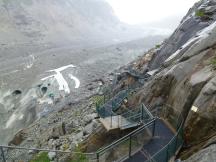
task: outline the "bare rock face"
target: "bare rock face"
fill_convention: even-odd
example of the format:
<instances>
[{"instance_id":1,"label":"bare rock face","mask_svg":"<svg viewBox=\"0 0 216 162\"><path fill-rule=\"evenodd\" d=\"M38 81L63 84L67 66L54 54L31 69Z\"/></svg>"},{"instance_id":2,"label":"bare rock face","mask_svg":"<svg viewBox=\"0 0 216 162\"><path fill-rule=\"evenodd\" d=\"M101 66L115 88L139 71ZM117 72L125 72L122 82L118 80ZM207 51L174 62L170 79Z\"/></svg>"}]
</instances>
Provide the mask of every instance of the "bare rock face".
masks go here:
<instances>
[{"instance_id":1,"label":"bare rock face","mask_svg":"<svg viewBox=\"0 0 216 162\"><path fill-rule=\"evenodd\" d=\"M9 145L19 145L20 144L26 139L25 136L26 132L25 134L25 130L20 130L9 143Z\"/></svg>"},{"instance_id":2,"label":"bare rock face","mask_svg":"<svg viewBox=\"0 0 216 162\"><path fill-rule=\"evenodd\" d=\"M82 0L78 1L71 0L65 1L51 0L39 1L31 0L27 1L23 0L21 1L13 0L15 1L7 0L9 1L0 0L0 10L1 26L0 30L1 32L1 37L0 41L8 42L12 40L27 41L32 40L36 40L40 41L54 39L60 39L53 35L55 33L61 33L66 39L70 40L72 36L67 36L67 32L73 33L73 38L80 39L80 35L88 35L90 38L97 29L99 31L97 35L102 35L103 33L100 28L103 28L104 30L108 29L106 26L112 27L119 24L119 20L115 17L111 7L104 1L97 1L93 0L85 1Z\"/></svg>"},{"instance_id":3,"label":"bare rock face","mask_svg":"<svg viewBox=\"0 0 216 162\"><path fill-rule=\"evenodd\" d=\"M151 107L151 109L155 109L158 105L154 104L160 101L158 100L162 101L171 107L172 111L167 108L167 112L168 111L176 112L172 115L179 115L183 111L185 111L184 114L186 116L191 107L193 102L205 84L210 80L214 72L209 68L204 66L208 64L205 59L209 57L211 58L213 51L209 49L203 52L202 52L188 60L173 65L163 70L158 74L155 77L150 83L146 84L143 88L138 94L137 96L140 96L138 100L145 103Z\"/></svg>"},{"instance_id":4,"label":"bare rock face","mask_svg":"<svg viewBox=\"0 0 216 162\"><path fill-rule=\"evenodd\" d=\"M216 15L214 11L215 5L215 1L213 0L208 1L204 0L197 2L189 11L185 17L184 17L179 26L171 36L170 38L165 41L160 49L154 57L150 62L150 66L149 67L151 70L159 68L169 56L170 56L178 50L182 48L191 38L197 35L197 32L201 31L212 23L216 20ZM201 19L204 18L199 16L196 13L201 10L203 13L204 11L204 17L208 14L208 18L210 16L210 19L205 20ZM190 46L195 42L191 42L187 48L183 50L183 54ZM209 15L207 11L211 12L211 15ZM203 7L205 9L203 12Z\"/></svg>"},{"instance_id":5,"label":"bare rock face","mask_svg":"<svg viewBox=\"0 0 216 162\"><path fill-rule=\"evenodd\" d=\"M202 0L193 7L182 21L180 25L170 38L166 40L160 49L153 56L148 66L150 70L158 68L157 74L152 76L152 77L136 94L134 98L134 103L138 104L145 103L152 112L158 111L161 115L172 123L175 123L178 117L182 116L185 121L184 125L185 139L187 148L186 152L191 152L186 156L188 157L200 150L208 143L208 138L212 137L216 132L216 71L214 70L212 60L215 60L216 56L216 24L215 20L216 14L215 8L216 4L213 0L208 1L206 0ZM196 12L204 10L206 15L208 10L212 15L208 15L209 19L202 19ZM205 150L207 157L202 160L211 159L210 152L214 152L213 148ZM193 23L200 24L196 27L192 26ZM146 63L143 63L142 67L146 67ZM184 28L188 25L189 28Z\"/></svg>"},{"instance_id":6,"label":"bare rock face","mask_svg":"<svg viewBox=\"0 0 216 162\"><path fill-rule=\"evenodd\" d=\"M175 122L179 115L183 115L183 116L186 121L184 126L185 128L185 136L186 144L189 146L196 144L204 140L216 132L215 126L216 122L216 93L215 80L216 72L211 68L210 63L215 56L216 51L214 47L212 47L205 50L197 53L192 57L187 60L182 62L178 61L174 62L169 66L156 75L151 82L145 85L142 90L138 93L136 97L139 103L143 102L149 106L151 110L159 109L162 110L161 114L171 122ZM198 150L202 149L202 147L197 147Z\"/></svg>"},{"instance_id":7,"label":"bare rock face","mask_svg":"<svg viewBox=\"0 0 216 162\"><path fill-rule=\"evenodd\" d=\"M192 156L188 159L182 162L212 162L216 161L216 146L215 144L210 146L209 147L202 150Z\"/></svg>"},{"instance_id":8,"label":"bare rock face","mask_svg":"<svg viewBox=\"0 0 216 162\"><path fill-rule=\"evenodd\" d=\"M61 136L65 135L66 134L65 127L65 123L62 123L57 126L50 129L49 134L50 138L54 138L55 139L60 137Z\"/></svg>"},{"instance_id":9,"label":"bare rock face","mask_svg":"<svg viewBox=\"0 0 216 162\"><path fill-rule=\"evenodd\" d=\"M206 84L193 104L193 109L189 114L186 121L186 126L185 133L188 141L194 142L198 142L202 139L204 139L212 134L215 134L216 130L215 126L216 122L216 77L212 79Z\"/></svg>"}]
</instances>

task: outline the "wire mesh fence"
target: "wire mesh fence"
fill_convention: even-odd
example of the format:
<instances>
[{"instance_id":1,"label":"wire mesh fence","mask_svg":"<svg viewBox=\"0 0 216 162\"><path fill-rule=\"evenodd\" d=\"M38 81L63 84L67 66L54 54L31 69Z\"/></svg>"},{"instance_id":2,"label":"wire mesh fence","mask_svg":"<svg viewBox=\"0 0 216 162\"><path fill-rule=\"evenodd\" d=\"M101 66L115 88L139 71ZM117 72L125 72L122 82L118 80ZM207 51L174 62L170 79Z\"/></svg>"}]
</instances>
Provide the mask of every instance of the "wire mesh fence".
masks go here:
<instances>
[{"instance_id":1,"label":"wire mesh fence","mask_svg":"<svg viewBox=\"0 0 216 162\"><path fill-rule=\"evenodd\" d=\"M109 110L103 109L104 112L100 111L100 113L106 113L107 116L108 114L110 115L105 118L106 120L106 121L110 123L110 128L118 128L122 129L122 130L127 128L139 126L139 125L147 123L154 118L152 114L150 113L144 105L142 105L134 109L129 110L125 113L121 114L114 113L114 112Z\"/></svg>"},{"instance_id":2,"label":"wire mesh fence","mask_svg":"<svg viewBox=\"0 0 216 162\"><path fill-rule=\"evenodd\" d=\"M182 128L181 128L178 133L174 136L170 142L160 150L154 155L152 156L150 160L146 161L148 162L152 162L150 161L153 160L157 162L167 162L174 156L175 156L176 151L180 148L183 143L183 139L181 134L182 130Z\"/></svg>"},{"instance_id":3,"label":"wire mesh fence","mask_svg":"<svg viewBox=\"0 0 216 162\"><path fill-rule=\"evenodd\" d=\"M133 132L119 140L113 143L105 148L100 150L97 152L97 156L98 162L113 161L123 161L129 158L138 152L142 152L143 155L144 153L145 159L142 160L148 162L168 162L176 153L181 147L182 146L184 141L183 136L183 118L179 117L177 120L176 126L178 126L175 134L173 134L167 142L162 148L158 148L158 150L154 153L149 153L152 152L143 146L147 145L153 138L157 138L161 137L157 129L161 129L160 128L156 126L156 120L161 120L159 119L154 119L147 124L137 129ZM159 139L163 141L163 138Z\"/></svg>"},{"instance_id":4,"label":"wire mesh fence","mask_svg":"<svg viewBox=\"0 0 216 162\"><path fill-rule=\"evenodd\" d=\"M21 147L5 146L0 146L1 154L0 158L1 162L51 162L49 161L58 162L97 162L97 158L95 153L87 153L77 152L63 151L51 150L45 149L25 148Z\"/></svg>"},{"instance_id":5,"label":"wire mesh fence","mask_svg":"<svg viewBox=\"0 0 216 162\"><path fill-rule=\"evenodd\" d=\"M123 102L125 98L127 98L129 94L129 90L124 90L120 92L117 95L110 99L107 99L106 94L99 96L95 96L94 101L96 105L96 110L99 116L104 118L110 116L111 116L112 112L117 110L120 106L122 102Z\"/></svg>"},{"instance_id":6,"label":"wire mesh fence","mask_svg":"<svg viewBox=\"0 0 216 162\"><path fill-rule=\"evenodd\" d=\"M51 157L48 157L48 154L53 157L52 161L55 162L95 162L118 161L123 161L131 157L139 151L144 153L147 158L146 162L168 162L170 158L174 156L175 154L180 148L184 142L183 137L183 126L182 128L183 119L178 121L182 124L179 124L179 128L176 133L163 148L158 150L155 154L152 155L143 147L151 141L153 137L158 136L155 132L155 124L157 119L153 118L152 120L120 139L114 142L108 146L98 150L97 152L91 153L74 152L66 151L60 151L43 149L25 148L21 147L5 146L0 146L0 161L5 162L49 162Z\"/></svg>"},{"instance_id":7,"label":"wire mesh fence","mask_svg":"<svg viewBox=\"0 0 216 162\"><path fill-rule=\"evenodd\" d=\"M97 156L98 162L113 161L123 161L124 159L128 159L131 156L136 152L141 149L144 144L150 141L153 135L154 125L155 118L153 120L134 131L129 134L126 136L120 139L108 146L104 148L97 151Z\"/></svg>"},{"instance_id":8,"label":"wire mesh fence","mask_svg":"<svg viewBox=\"0 0 216 162\"><path fill-rule=\"evenodd\" d=\"M151 162L152 160L158 162L168 162L171 158L175 156L176 152L180 149L184 142L183 135L183 123L184 119L183 119L182 115L180 115L175 124L176 128L178 128L177 131L170 141L161 149L158 152L151 156L151 158L146 162Z\"/></svg>"}]
</instances>

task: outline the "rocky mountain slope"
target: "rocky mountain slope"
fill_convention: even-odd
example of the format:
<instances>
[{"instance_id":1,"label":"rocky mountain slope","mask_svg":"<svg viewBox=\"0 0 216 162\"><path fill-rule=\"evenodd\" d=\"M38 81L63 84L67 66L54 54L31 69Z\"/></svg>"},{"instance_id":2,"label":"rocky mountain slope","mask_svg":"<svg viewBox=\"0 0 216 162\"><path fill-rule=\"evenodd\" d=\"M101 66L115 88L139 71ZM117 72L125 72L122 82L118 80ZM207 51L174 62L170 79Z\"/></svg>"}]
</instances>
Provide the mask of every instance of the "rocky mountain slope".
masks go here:
<instances>
[{"instance_id":1,"label":"rocky mountain slope","mask_svg":"<svg viewBox=\"0 0 216 162\"><path fill-rule=\"evenodd\" d=\"M120 22L114 13L110 5L104 0L68 0L64 1L54 0L46 0L42 1L34 0L0 0L0 31L1 35L0 40L0 44L7 45L37 43L41 44L45 43L50 44L54 43L64 45L72 42L77 44L81 42L90 44L92 40L98 43L121 41L130 40L147 36L147 32L142 32L143 34L138 34L137 29L132 28Z\"/></svg>"},{"instance_id":2,"label":"rocky mountain slope","mask_svg":"<svg viewBox=\"0 0 216 162\"><path fill-rule=\"evenodd\" d=\"M95 85L98 85L97 79L101 77L106 73L111 71L121 66L140 55L145 51L164 39L164 36L157 36L151 31L137 32L137 28L133 28L120 22L114 14L112 9L105 0L0 0L0 100L0 143L5 143L20 129L27 126L43 115L55 110L63 107L70 102L76 102L80 99L90 95L95 89ZM66 95L63 91L59 91L59 86L54 77L48 78L56 72L48 70L61 68L73 64L61 74L68 83L71 93ZM74 80L70 78L72 74L81 81L79 89L74 87ZM52 100L58 103L53 105ZM48 77L44 82L42 79ZM134 41L135 38L141 38ZM63 98L67 95L67 99Z\"/></svg>"},{"instance_id":3,"label":"rocky mountain slope","mask_svg":"<svg viewBox=\"0 0 216 162\"><path fill-rule=\"evenodd\" d=\"M23 1L15 0L0 0L0 10L1 28L0 26L1 37L0 42L5 43L25 43L30 41L35 42L53 42L55 41L60 42L64 40L64 42L71 40L76 41L80 40L93 38L97 34L99 38L104 37L108 37L108 35L105 31L109 33L113 32L118 29L113 27L116 26L121 25L118 19L115 17L111 8L105 1L91 0L87 1L81 0L75 0L61 1L57 0L51 1L50 0L40 1L32 0L28 1L22 0Z\"/></svg>"},{"instance_id":4,"label":"rocky mountain slope","mask_svg":"<svg viewBox=\"0 0 216 162\"><path fill-rule=\"evenodd\" d=\"M140 59L132 63L130 66L141 73L157 69L155 75L139 90L134 98L133 102L137 104L144 103L149 106L149 109L153 112L157 112L172 123L176 122L179 116L183 116L185 120L184 127L185 144L178 157L187 161L214 161L216 156L215 151L216 125L216 73L215 69L216 65L216 13L216 0L202 0L197 3L194 6L183 19L179 26L169 39L165 40L159 49L153 49L146 54ZM134 84L135 80L133 82L129 82L128 77L122 77L123 79L119 81L119 84ZM201 151L194 155L197 151Z\"/></svg>"},{"instance_id":5,"label":"rocky mountain slope","mask_svg":"<svg viewBox=\"0 0 216 162\"><path fill-rule=\"evenodd\" d=\"M185 144L176 157L187 162L193 161L204 162L215 161L216 154L215 150L216 146L216 91L216 0L201 0L193 6L188 13L183 19L178 27L171 37L164 41L160 47L151 50L141 57L127 66L120 69L114 89L121 89L122 87L136 84L139 80L128 74L125 69L131 68L144 75L147 72L151 72L152 76L145 84L141 86L130 101L134 106L143 103L154 113L160 114L163 118L167 119L170 123L176 123L179 117L183 117L184 121L184 134ZM61 111L49 118L42 119L32 126L18 133L11 144L20 144L26 146L32 145L36 146L44 146L48 145L49 148L56 147L62 148L67 145L74 146L74 142L77 135L74 130L74 136L67 130L79 129L81 124L85 132L79 131L79 139L86 139L90 133L97 130L97 123L92 115L90 118L86 113L77 115L82 119L87 118L89 122L81 122L74 121L70 124L62 125L62 120L67 120L67 115L71 115L68 118L72 118L76 117L66 111L72 111L72 108L65 111ZM86 111L90 113L94 113L94 106L91 102ZM88 123L92 123L91 131L86 131ZM41 131L46 138L40 138ZM49 133L44 132L49 127ZM52 136L58 136L57 140ZM74 148L67 147L69 150ZM36 135L37 139L33 139Z\"/></svg>"}]
</instances>

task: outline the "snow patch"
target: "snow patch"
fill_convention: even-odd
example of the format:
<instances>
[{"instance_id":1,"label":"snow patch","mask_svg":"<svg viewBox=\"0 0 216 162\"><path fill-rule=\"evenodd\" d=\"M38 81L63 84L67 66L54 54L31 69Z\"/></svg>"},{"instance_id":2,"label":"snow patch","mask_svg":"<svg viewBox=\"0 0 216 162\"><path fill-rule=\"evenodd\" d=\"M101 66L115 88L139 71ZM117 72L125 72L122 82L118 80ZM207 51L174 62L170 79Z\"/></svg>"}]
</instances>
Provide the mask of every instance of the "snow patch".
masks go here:
<instances>
[{"instance_id":1,"label":"snow patch","mask_svg":"<svg viewBox=\"0 0 216 162\"><path fill-rule=\"evenodd\" d=\"M180 54L182 50L186 49L191 43L195 43L197 44L204 40L205 39L209 37L209 36L213 31L216 27L216 22L213 23L207 27L202 30L198 32L197 31L197 35L189 40L188 42L183 45L181 49L179 49L174 53L166 60L165 59L165 63L170 61L174 59Z\"/></svg>"},{"instance_id":2,"label":"snow patch","mask_svg":"<svg viewBox=\"0 0 216 162\"><path fill-rule=\"evenodd\" d=\"M63 76L61 72L67 69L68 68L73 68L77 67L75 66L71 64L71 65L64 66L53 70L49 70L48 72L54 72L57 74L51 75L50 76L40 79L43 81L54 77L58 83L59 85L59 91L66 91L64 92L69 94L70 93L70 89L68 84L64 77ZM74 76L71 74L68 75L68 76L75 81L75 88L79 88L80 84L80 83L79 79Z\"/></svg>"},{"instance_id":3,"label":"snow patch","mask_svg":"<svg viewBox=\"0 0 216 162\"><path fill-rule=\"evenodd\" d=\"M5 129L6 128L7 129L11 127L12 125L16 120L16 119L21 120L23 119L24 115L22 114L17 115L17 113L16 115L15 113L11 115L9 119L6 123Z\"/></svg>"},{"instance_id":4,"label":"snow patch","mask_svg":"<svg viewBox=\"0 0 216 162\"><path fill-rule=\"evenodd\" d=\"M80 87L80 83L79 79L71 74L67 75L73 80L75 81L75 87L76 89Z\"/></svg>"},{"instance_id":5,"label":"snow patch","mask_svg":"<svg viewBox=\"0 0 216 162\"><path fill-rule=\"evenodd\" d=\"M32 68L33 64L34 66L35 56L31 55L30 55L26 63L25 62L25 66L24 70Z\"/></svg>"}]
</instances>

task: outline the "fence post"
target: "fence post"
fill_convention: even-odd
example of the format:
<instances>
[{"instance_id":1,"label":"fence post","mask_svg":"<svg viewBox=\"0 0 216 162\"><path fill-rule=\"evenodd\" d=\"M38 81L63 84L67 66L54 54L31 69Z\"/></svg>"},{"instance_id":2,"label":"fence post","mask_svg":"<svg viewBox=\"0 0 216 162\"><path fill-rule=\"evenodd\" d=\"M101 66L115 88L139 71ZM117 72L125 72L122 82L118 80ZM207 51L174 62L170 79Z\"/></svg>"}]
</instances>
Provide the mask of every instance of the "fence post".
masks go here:
<instances>
[{"instance_id":1,"label":"fence post","mask_svg":"<svg viewBox=\"0 0 216 162\"><path fill-rule=\"evenodd\" d=\"M3 147L1 146L0 148L3 161L4 162L6 162L6 159L5 159Z\"/></svg>"},{"instance_id":2,"label":"fence post","mask_svg":"<svg viewBox=\"0 0 216 162\"><path fill-rule=\"evenodd\" d=\"M179 134L177 133L175 144L175 154L177 150L177 146L178 138Z\"/></svg>"},{"instance_id":3,"label":"fence post","mask_svg":"<svg viewBox=\"0 0 216 162\"><path fill-rule=\"evenodd\" d=\"M111 114L111 129L112 127L112 112Z\"/></svg>"},{"instance_id":4,"label":"fence post","mask_svg":"<svg viewBox=\"0 0 216 162\"><path fill-rule=\"evenodd\" d=\"M120 119L119 121L120 116L119 115L117 116L118 120L118 128L120 128L120 121L119 123Z\"/></svg>"},{"instance_id":5,"label":"fence post","mask_svg":"<svg viewBox=\"0 0 216 162\"><path fill-rule=\"evenodd\" d=\"M96 154L97 158L97 162L99 162L99 153Z\"/></svg>"},{"instance_id":6,"label":"fence post","mask_svg":"<svg viewBox=\"0 0 216 162\"><path fill-rule=\"evenodd\" d=\"M131 149L132 145L132 140L131 139L132 137L130 135L129 140L129 159L131 156L131 151L132 147Z\"/></svg>"},{"instance_id":7,"label":"fence post","mask_svg":"<svg viewBox=\"0 0 216 162\"><path fill-rule=\"evenodd\" d=\"M56 158L57 162L59 162L58 152L56 152Z\"/></svg>"},{"instance_id":8,"label":"fence post","mask_svg":"<svg viewBox=\"0 0 216 162\"><path fill-rule=\"evenodd\" d=\"M155 134L155 130L156 122L155 124L156 120L157 119L154 119L153 126L153 131L152 135L154 138Z\"/></svg>"},{"instance_id":9,"label":"fence post","mask_svg":"<svg viewBox=\"0 0 216 162\"><path fill-rule=\"evenodd\" d=\"M144 105L142 103L141 112L141 121L144 122Z\"/></svg>"},{"instance_id":10,"label":"fence post","mask_svg":"<svg viewBox=\"0 0 216 162\"><path fill-rule=\"evenodd\" d=\"M168 145L166 153L167 157L166 155L166 161L168 162L169 158L169 145Z\"/></svg>"}]
</instances>

